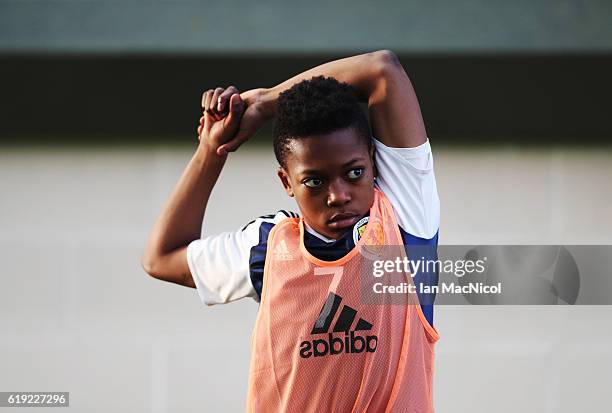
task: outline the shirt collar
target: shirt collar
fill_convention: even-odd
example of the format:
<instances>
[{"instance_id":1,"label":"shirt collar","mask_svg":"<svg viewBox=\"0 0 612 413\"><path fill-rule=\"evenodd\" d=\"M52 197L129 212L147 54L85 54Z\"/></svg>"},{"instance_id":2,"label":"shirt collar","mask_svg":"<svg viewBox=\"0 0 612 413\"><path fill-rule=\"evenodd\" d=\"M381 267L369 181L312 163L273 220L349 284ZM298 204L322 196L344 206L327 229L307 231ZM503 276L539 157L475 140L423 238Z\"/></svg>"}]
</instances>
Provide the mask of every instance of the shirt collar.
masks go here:
<instances>
[{"instance_id":1,"label":"shirt collar","mask_svg":"<svg viewBox=\"0 0 612 413\"><path fill-rule=\"evenodd\" d=\"M306 223L305 219L304 222L305 231L326 243L333 243L339 240L336 239L332 239L324 236L325 235L320 234ZM347 231L347 234L351 234L351 231ZM360 221L354 225L359 225ZM369 213L364 216L369 216ZM357 240L355 240L355 243L357 243Z\"/></svg>"},{"instance_id":2,"label":"shirt collar","mask_svg":"<svg viewBox=\"0 0 612 413\"><path fill-rule=\"evenodd\" d=\"M304 226L307 232L323 241L327 243L332 243L338 240L328 238L323 235L318 233L318 232L313 229L304 221Z\"/></svg>"}]
</instances>

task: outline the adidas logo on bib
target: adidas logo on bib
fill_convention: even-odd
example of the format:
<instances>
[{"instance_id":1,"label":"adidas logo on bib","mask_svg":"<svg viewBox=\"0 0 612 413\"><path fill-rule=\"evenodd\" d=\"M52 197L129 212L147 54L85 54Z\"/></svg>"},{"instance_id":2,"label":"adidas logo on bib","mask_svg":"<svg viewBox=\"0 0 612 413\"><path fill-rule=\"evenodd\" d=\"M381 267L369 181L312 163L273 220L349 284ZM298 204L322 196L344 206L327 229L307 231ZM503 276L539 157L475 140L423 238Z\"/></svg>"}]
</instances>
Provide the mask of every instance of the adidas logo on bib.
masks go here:
<instances>
[{"instance_id":1,"label":"adidas logo on bib","mask_svg":"<svg viewBox=\"0 0 612 413\"><path fill-rule=\"evenodd\" d=\"M287 247L285 240L281 240L279 244L274 247L273 253L276 259L280 260L281 261L287 261L294 260L294 256L290 253Z\"/></svg>"},{"instance_id":2,"label":"adidas logo on bib","mask_svg":"<svg viewBox=\"0 0 612 413\"><path fill-rule=\"evenodd\" d=\"M349 306L344 305L333 328L332 332L328 332L332 322L342 301L342 297L330 292L327 299L322 308L311 332L311 335L328 333L327 338L315 339L310 341L306 340L300 344L300 358L320 357L330 355L337 355L343 353L351 353L375 352L379 338L375 335L358 335L357 331L367 331L372 329L372 324L359 317L353 331L351 327L358 311ZM344 331L344 337L334 336L334 333L339 333Z\"/></svg>"}]
</instances>

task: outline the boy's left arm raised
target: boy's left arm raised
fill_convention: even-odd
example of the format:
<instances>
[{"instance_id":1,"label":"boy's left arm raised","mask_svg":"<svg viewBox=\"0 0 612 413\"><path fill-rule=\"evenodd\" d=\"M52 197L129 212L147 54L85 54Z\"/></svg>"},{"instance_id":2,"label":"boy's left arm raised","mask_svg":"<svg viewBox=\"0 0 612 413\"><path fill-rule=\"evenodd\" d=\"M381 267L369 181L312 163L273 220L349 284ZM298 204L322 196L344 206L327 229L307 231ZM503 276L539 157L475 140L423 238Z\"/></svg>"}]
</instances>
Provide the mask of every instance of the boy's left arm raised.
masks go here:
<instances>
[{"instance_id":1,"label":"boy's left arm raised","mask_svg":"<svg viewBox=\"0 0 612 413\"><path fill-rule=\"evenodd\" d=\"M202 103L204 110L198 129L199 145L163 208L154 225L142 256L141 263L145 271L154 278L194 288L196 287L188 266L186 255L187 247L190 242L200 238L203 218L210 195L226 160L227 154L219 151L220 146L234 138L239 128L245 105L238 92L233 86L226 89L217 88L204 93ZM210 107L222 90L229 94L228 103L229 112L222 117L211 113Z\"/></svg>"}]
</instances>

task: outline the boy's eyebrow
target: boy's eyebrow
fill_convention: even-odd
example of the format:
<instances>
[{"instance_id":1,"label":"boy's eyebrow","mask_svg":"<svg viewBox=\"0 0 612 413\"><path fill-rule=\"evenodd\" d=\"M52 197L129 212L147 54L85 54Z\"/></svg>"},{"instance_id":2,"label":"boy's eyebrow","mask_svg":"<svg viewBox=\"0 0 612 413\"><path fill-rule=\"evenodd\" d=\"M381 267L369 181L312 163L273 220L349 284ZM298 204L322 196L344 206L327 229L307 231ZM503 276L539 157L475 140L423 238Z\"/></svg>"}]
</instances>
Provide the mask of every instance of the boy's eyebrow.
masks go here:
<instances>
[{"instance_id":1,"label":"boy's eyebrow","mask_svg":"<svg viewBox=\"0 0 612 413\"><path fill-rule=\"evenodd\" d=\"M364 162L366 158L362 157L357 157L347 162L342 165L342 168L345 168L359 162ZM321 174L322 171L315 169L305 169L301 171L300 170L300 174L305 175L316 175Z\"/></svg>"},{"instance_id":2,"label":"boy's eyebrow","mask_svg":"<svg viewBox=\"0 0 612 413\"><path fill-rule=\"evenodd\" d=\"M343 167L347 167L355 163L362 162L365 160L363 157L358 157L349 161L342 165Z\"/></svg>"}]
</instances>

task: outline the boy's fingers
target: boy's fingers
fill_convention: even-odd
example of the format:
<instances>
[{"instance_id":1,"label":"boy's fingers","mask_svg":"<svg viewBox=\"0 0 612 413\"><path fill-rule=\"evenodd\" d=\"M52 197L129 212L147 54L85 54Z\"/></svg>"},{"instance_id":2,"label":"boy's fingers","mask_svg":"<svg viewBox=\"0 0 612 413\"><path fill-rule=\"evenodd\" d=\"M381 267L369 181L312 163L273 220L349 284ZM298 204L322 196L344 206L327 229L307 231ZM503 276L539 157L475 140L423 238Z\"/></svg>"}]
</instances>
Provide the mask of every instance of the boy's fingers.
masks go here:
<instances>
[{"instance_id":1,"label":"boy's fingers","mask_svg":"<svg viewBox=\"0 0 612 413\"><path fill-rule=\"evenodd\" d=\"M207 90L208 91L204 91L202 95L201 105L204 111L205 109L206 111L206 97L209 91Z\"/></svg>"},{"instance_id":2,"label":"boy's fingers","mask_svg":"<svg viewBox=\"0 0 612 413\"><path fill-rule=\"evenodd\" d=\"M243 108L243 103L244 103L239 93L236 93L232 94L229 100L229 108L232 113L240 112Z\"/></svg>"},{"instance_id":3,"label":"boy's fingers","mask_svg":"<svg viewBox=\"0 0 612 413\"><path fill-rule=\"evenodd\" d=\"M229 115L228 115L224 125L230 135L231 134L238 130L243 112L245 107L244 103L238 93L232 95L229 101ZM236 135L231 141L227 143L220 146L217 150L218 155L222 156L231 150L235 150L239 145L231 145L236 139Z\"/></svg>"},{"instance_id":4,"label":"boy's fingers","mask_svg":"<svg viewBox=\"0 0 612 413\"><path fill-rule=\"evenodd\" d=\"M213 109L210 109L210 113L207 113L211 119L215 122L216 122L222 119L222 117L216 113Z\"/></svg>"},{"instance_id":5,"label":"boy's fingers","mask_svg":"<svg viewBox=\"0 0 612 413\"><path fill-rule=\"evenodd\" d=\"M213 113L217 112L217 104L219 96L222 94L225 89L221 88L222 87L217 87L214 91L211 98L210 104L210 108L209 108Z\"/></svg>"},{"instance_id":6,"label":"boy's fingers","mask_svg":"<svg viewBox=\"0 0 612 413\"><path fill-rule=\"evenodd\" d=\"M202 99L202 107L204 111L204 112L208 112L208 110L210 106L210 101L213 91L211 90L206 90L208 91L204 92Z\"/></svg>"},{"instance_id":7,"label":"boy's fingers","mask_svg":"<svg viewBox=\"0 0 612 413\"><path fill-rule=\"evenodd\" d=\"M244 103L238 93L236 93L230 96L229 103L229 113L228 118L229 118L228 122L230 125L239 124L241 116L244 111Z\"/></svg>"},{"instance_id":8,"label":"boy's fingers","mask_svg":"<svg viewBox=\"0 0 612 413\"><path fill-rule=\"evenodd\" d=\"M212 120L217 121L223 118L220 116L216 113L214 106L215 106L213 102L214 91L211 89L206 92L204 98L204 103L203 105L204 113L208 114Z\"/></svg>"},{"instance_id":9,"label":"boy's fingers","mask_svg":"<svg viewBox=\"0 0 612 413\"><path fill-rule=\"evenodd\" d=\"M213 104L216 104L216 108L219 113L223 112L227 106L228 102L232 95L238 93L237 87L233 86L229 86L224 92L220 94L216 101L213 101Z\"/></svg>"},{"instance_id":10,"label":"boy's fingers","mask_svg":"<svg viewBox=\"0 0 612 413\"><path fill-rule=\"evenodd\" d=\"M204 113L208 114L213 121L219 121L228 115L227 108L229 100L233 94L237 94L239 90L234 86L230 86L226 89L219 87L214 89L210 89L205 91L202 96L202 106Z\"/></svg>"}]
</instances>

